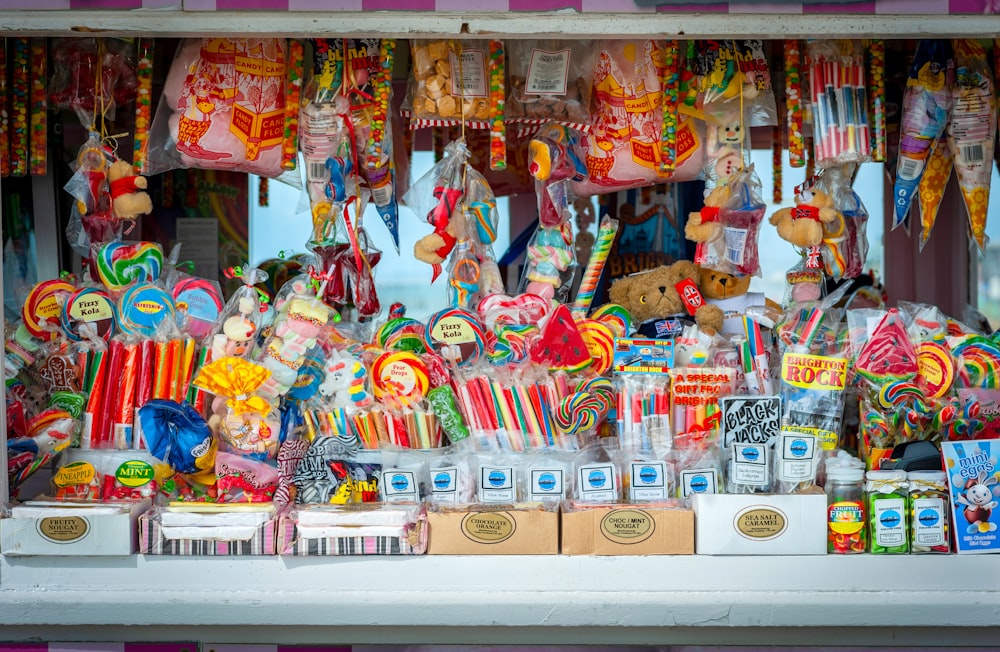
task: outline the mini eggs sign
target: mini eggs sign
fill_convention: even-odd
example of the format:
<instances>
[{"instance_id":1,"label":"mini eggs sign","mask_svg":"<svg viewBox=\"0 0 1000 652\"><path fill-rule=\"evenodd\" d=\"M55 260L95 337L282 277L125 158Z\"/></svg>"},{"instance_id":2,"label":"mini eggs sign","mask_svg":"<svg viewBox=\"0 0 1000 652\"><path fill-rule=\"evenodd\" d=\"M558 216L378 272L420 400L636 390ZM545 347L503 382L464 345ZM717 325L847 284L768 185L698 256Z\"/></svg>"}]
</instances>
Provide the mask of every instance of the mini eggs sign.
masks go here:
<instances>
[{"instance_id":1,"label":"mini eggs sign","mask_svg":"<svg viewBox=\"0 0 1000 652\"><path fill-rule=\"evenodd\" d=\"M956 548L956 552L965 554L995 552L1000 551L1000 533L998 533L1000 497L1000 440L976 440L972 441L942 441L942 448L951 495Z\"/></svg>"}]
</instances>

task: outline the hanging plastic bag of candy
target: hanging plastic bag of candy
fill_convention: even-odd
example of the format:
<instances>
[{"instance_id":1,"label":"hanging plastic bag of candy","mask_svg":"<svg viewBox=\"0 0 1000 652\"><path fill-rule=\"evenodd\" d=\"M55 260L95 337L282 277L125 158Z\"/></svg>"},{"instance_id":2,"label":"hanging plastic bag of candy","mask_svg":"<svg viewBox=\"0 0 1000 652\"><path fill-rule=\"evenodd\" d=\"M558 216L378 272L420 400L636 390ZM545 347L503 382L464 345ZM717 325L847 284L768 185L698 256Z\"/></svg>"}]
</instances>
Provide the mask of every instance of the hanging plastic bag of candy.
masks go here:
<instances>
[{"instance_id":1,"label":"hanging plastic bag of candy","mask_svg":"<svg viewBox=\"0 0 1000 652\"><path fill-rule=\"evenodd\" d=\"M362 177L379 214L398 249L398 207L395 197L396 173L393 155L392 131L389 118L392 95L391 77L395 48L395 39L313 39L313 79L307 96L311 100L302 107L303 149L310 167L310 179L318 179L352 171ZM351 170L326 169L330 156L337 157L333 165L349 166Z\"/></svg>"},{"instance_id":2,"label":"hanging plastic bag of candy","mask_svg":"<svg viewBox=\"0 0 1000 652\"><path fill-rule=\"evenodd\" d=\"M953 111L947 130L947 141L954 158L954 166L968 213L971 236L981 252L986 246L986 224L997 127L997 113L993 79L985 52L977 40L970 39L954 40L957 71L955 85L952 91Z\"/></svg>"},{"instance_id":3,"label":"hanging plastic bag of candy","mask_svg":"<svg viewBox=\"0 0 1000 652\"><path fill-rule=\"evenodd\" d=\"M182 42L171 66L150 133L148 173L153 174L176 168L192 168L236 170L271 178L282 175L282 147L285 135L289 49L287 40L271 38L217 38L186 39Z\"/></svg>"},{"instance_id":4,"label":"hanging plastic bag of candy","mask_svg":"<svg viewBox=\"0 0 1000 652\"><path fill-rule=\"evenodd\" d=\"M409 108L411 119L411 128L465 123L466 127L488 129L490 116L489 87L489 41L445 39L426 40L414 39L411 43L411 72L404 109Z\"/></svg>"},{"instance_id":5,"label":"hanging plastic bag of candy","mask_svg":"<svg viewBox=\"0 0 1000 652\"><path fill-rule=\"evenodd\" d=\"M360 317L370 317L378 313L381 308L374 282L374 268L381 259L381 251L373 246L362 222L366 202L363 197L353 196L343 203L335 203L328 220L323 242L311 241L310 246L319 259L318 270L313 270L314 279L318 281L324 301L338 311L352 305Z\"/></svg>"},{"instance_id":6,"label":"hanging plastic bag of candy","mask_svg":"<svg viewBox=\"0 0 1000 652\"><path fill-rule=\"evenodd\" d=\"M510 122L529 124L553 122L577 129L587 130L591 122L591 80L594 68L596 51L593 40L562 41L558 40L529 40L513 39L508 44L508 65L510 85L506 102L506 116Z\"/></svg>"},{"instance_id":7,"label":"hanging plastic bag of candy","mask_svg":"<svg viewBox=\"0 0 1000 652\"><path fill-rule=\"evenodd\" d=\"M930 165L931 153L944 133L950 117L952 105L952 87L954 83L954 57L950 41L944 39L920 40L910 68L903 99L899 152L894 189L894 229L905 221L925 171L936 172Z\"/></svg>"},{"instance_id":8,"label":"hanging plastic bag of candy","mask_svg":"<svg viewBox=\"0 0 1000 652\"><path fill-rule=\"evenodd\" d=\"M112 38L60 38L52 42L52 76L48 84L51 107L62 110L73 110L84 127L94 129L107 120L111 121L115 119L117 107L126 105L135 98L137 86L134 45L131 40Z\"/></svg>"},{"instance_id":9,"label":"hanging plastic bag of candy","mask_svg":"<svg viewBox=\"0 0 1000 652\"><path fill-rule=\"evenodd\" d=\"M694 61L695 69L701 80L701 107L706 127L706 151L705 178L710 186L720 182L747 165L749 161L751 126L771 126L777 124L776 107L761 40L717 41L697 41L698 55Z\"/></svg>"},{"instance_id":10,"label":"hanging plastic bag of candy","mask_svg":"<svg viewBox=\"0 0 1000 652\"><path fill-rule=\"evenodd\" d=\"M675 139L676 147L673 173L661 170L663 122L662 86L665 42L659 40L605 40L597 43L597 60L593 80L594 107L592 130L582 135L576 152L587 168L587 179L571 183L574 196L586 196L670 181L690 181L700 175L704 159L704 133L694 120L685 115L679 117Z\"/></svg>"},{"instance_id":11,"label":"hanging plastic bag of candy","mask_svg":"<svg viewBox=\"0 0 1000 652\"><path fill-rule=\"evenodd\" d=\"M815 187L833 198L836 207L835 211L836 219L823 223L823 237L821 247L826 274L834 279L855 278L863 272L869 248L866 231L868 218L868 212L857 193L853 189L851 185L854 170L852 166L828 168L816 182Z\"/></svg>"},{"instance_id":12,"label":"hanging plastic bag of candy","mask_svg":"<svg viewBox=\"0 0 1000 652\"><path fill-rule=\"evenodd\" d=\"M695 262L706 268L733 275L760 275L758 248L759 227L766 208L761 196L761 184L752 165L730 176L726 184L718 186L710 193L701 212L692 214L685 228L687 238L698 242Z\"/></svg>"},{"instance_id":13,"label":"hanging plastic bag of candy","mask_svg":"<svg viewBox=\"0 0 1000 652\"><path fill-rule=\"evenodd\" d=\"M839 165L868 162L871 157L871 141L866 94L864 57L862 41L841 40L816 40L809 43L808 50L815 156L816 165L825 169Z\"/></svg>"},{"instance_id":14,"label":"hanging plastic bag of candy","mask_svg":"<svg viewBox=\"0 0 1000 652\"><path fill-rule=\"evenodd\" d=\"M777 124L777 112L767 59L764 52L763 41L755 39L740 40L712 40L696 42L697 53L694 62L694 73L701 78L702 108L707 122L714 115L743 114L748 126L773 126Z\"/></svg>"},{"instance_id":15,"label":"hanging plastic bag of candy","mask_svg":"<svg viewBox=\"0 0 1000 652\"><path fill-rule=\"evenodd\" d=\"M450 142L446 147L443 158L429 171L411 186L402 199L418 215L425 215L434 232L423 237L414 244L414 254L417 259L434 267L433 280L441 273L442 265L460 239L464 239L465 218L455 215L460 209L465 189L462 176L465 164L469 157L468 148L462 140Z\"/></svg>"}]
</instances>

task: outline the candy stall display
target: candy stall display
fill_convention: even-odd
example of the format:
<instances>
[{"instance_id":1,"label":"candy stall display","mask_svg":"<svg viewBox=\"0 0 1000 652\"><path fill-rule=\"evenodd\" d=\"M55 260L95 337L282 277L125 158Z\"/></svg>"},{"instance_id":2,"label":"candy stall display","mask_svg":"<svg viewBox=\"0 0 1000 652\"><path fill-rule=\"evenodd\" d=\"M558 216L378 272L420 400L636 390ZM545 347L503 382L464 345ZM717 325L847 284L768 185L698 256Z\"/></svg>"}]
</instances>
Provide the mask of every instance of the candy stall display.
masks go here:
<instances>
[{"instance_id":1,"label":"candy stall display","mask_svg":"<svg viewBox=\"0 0 1000 652\"><path fill-rule=\"evenodd\" d=\"M990 63L979 41L920 40L906 72L895 157L887 96L888 42L834 39L803 42L616 40L341 39L219 38L183 39L152 114L158 40L57 42L50 102L78 111L87 137L72 163L70 247L85 261L78 270L24 288L21 313L5 332L7 463L16 528L2 528L4 554L50 554L40 541L66 536L65 554L93 554L92 540L115 541L107 550L190 556L355 556L443 554L704 555L900 555L995 551L1000 338L922 302L887 303L873 291L862 308L847 287L867 269L869 211L852 185L861 163L883 161L894 177L892 225L907 225L917 204L925 243L952 167L967 208L971 241L982 249L997 120ZM294 185L312 219L300 268L278 280L249 262L225 270L236 291L190 272L169 243L134 229L163 197L145 176L177 168L234 169ZM641 270L610 283L609 258L637 217L603 203L587 264L580 264L570 205L617 189L632 194L698 177L709 186L679 224L694 258ZM363 222L370 203L399 251L402 219L419 234L408 256L431 266L438 302L426 317L379 300L378 286L392 273ZM766 128L780 163L785 129L791 164L815 163L790 206L768 212L762 181L747 156L751 129ZM524 264L493 252L503 215L489 174L517 164L535 184L534 210L519 241ZM750 279L774 270L759 237L770 228L802 254L783 304L747 297ZM403 174L410 144L427 129L453 130L432 169L412 181ZM46 163L20 123L3 132L13 175ZM135 101L131 164L102 124L107 111ZM41 523L71 522L81 514L117 523L82 534L43 530ZM770 67L783 68L787 125L779 125ZM96 91L68 73L93 59L104 61ZM0 92L2 107L24 101L20 72ZM410 82L402 114L392 102L392 85L402 71ZM19 67L39 43L16 43L3 63ZM523 161L507 149L508 133L528 143ZM904 455L915 443L931 449L917 464ZM48 475L49 486L36 498L28 481Z\"/></svg>"}]
</instances>

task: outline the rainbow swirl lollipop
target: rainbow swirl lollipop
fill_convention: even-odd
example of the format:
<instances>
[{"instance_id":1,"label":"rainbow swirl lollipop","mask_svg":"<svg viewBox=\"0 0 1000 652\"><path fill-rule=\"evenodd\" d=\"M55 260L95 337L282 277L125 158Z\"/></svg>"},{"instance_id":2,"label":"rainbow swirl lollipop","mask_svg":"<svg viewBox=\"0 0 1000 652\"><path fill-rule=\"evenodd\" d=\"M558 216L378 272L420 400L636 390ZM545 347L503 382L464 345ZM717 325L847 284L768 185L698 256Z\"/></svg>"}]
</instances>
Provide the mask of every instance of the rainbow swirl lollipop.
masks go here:
<instances>
[{"instance_id":1,"label":"rainbow swirl lollipop","mask_svg":"<svg viewBox=\"0 0 1000 652\"><path fill-rule=\"evenodd\" d=\"M95 256L95 262L100 280L109 290L120 290L134 282L147 283L155 282L159 278L163 264L163 249L157 242L138 242L132 243L112 242L102 246Z\"/></svg>"},{"instance_id":2,"label":"rainbow swirl lollipop","mask_svg":"<svg viewBox=\"0 0 1000 652\"><path fill-rule=\"evenodd\" d=\"M78 290L70 296L62 307L60 321L61 326L68 339L72 341L80 341L84 338L81 331L84 324L91 324L95 334L105 340L109 340L116 330L115 313L115 304L103 289L89 287Z\"/></svg>"}]
</instances>

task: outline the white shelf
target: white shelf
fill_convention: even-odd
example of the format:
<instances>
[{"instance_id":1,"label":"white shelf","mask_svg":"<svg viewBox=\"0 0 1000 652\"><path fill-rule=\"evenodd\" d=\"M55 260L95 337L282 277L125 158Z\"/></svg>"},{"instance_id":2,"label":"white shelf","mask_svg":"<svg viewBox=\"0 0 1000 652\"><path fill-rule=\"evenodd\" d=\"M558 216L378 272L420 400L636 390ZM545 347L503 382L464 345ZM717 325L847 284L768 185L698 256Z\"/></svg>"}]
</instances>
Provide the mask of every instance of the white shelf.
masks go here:
<instances>
[{"instance_id":1,"label":"white shelf","mask_svg":"<svg viewBox=\"0 0 1000 652\"><path fill-rule=\"evenodd\" d=\"M837 631L840 644L995 643L1000 632L1000 556L863 556L848 557L545 557L541 556L366 558L191 558L141 556L118 558L3 557L0 568L0 639L67 635L104 640L142 640L171 633L172 640L318 642L551 642L600 643L731 642L815 644Z\"/></svg>"},{"instance_id":2,"label":"white shelf","mask_svg":"<svg viewBox=\"0 0 1000 652\"><path fill-rule=\"evenodd\" d=\"M939 36L992 38L1000 33L1000 15L892 15L708 14L531 12L492 13L408 12L187 12L172 10L136 10L128 11L0 11L0 34L65 36L69 32L84 35L147 35L183 37L225 33L295 37L323 36L476 37L499 35L505 38L562 37L566 38L611 37L680 36L686 39L749 36L756 38L862 37L911 38Z\"/></svg>"}]
</instances>

